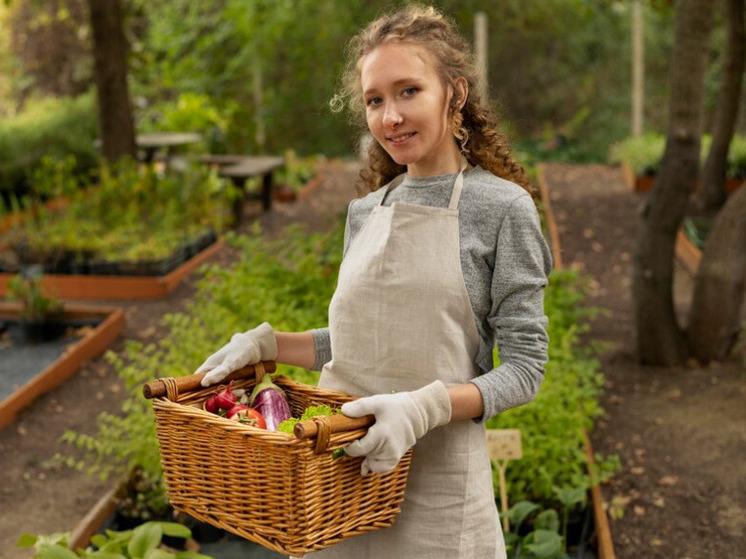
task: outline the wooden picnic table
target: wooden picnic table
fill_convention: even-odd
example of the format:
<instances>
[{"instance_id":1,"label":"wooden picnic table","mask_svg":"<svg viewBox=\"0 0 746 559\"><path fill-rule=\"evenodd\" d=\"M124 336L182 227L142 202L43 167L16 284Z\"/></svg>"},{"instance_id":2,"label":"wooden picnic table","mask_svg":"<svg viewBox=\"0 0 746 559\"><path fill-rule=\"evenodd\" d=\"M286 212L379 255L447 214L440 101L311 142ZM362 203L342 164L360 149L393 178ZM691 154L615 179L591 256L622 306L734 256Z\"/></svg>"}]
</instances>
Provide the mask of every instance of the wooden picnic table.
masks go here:
<instances>
[{"instance_id":1,"label":"wooden picnic table","mask_svg":"<svg viewBox=\"0 0 746 559\"><path fill-rule=\"evenodd\" d=\"M145 154L144 158L144 162L149 164L153 162L157 154L160 150L165 149L167 153L166 160L168 161L174 149L181 146L200 142L202 138L200 134L191 132L155 132L157 133L138 134L136 137L136 145L144 150Z\"/></svg>"},{"instance_id":2,"label":"wooden picnic table","mask_svg":"<svg viewBox=\"0 0 746 559\"><path fill-rule=\"evenodd\" d=\"M225 155L200 156L201 161L208 164L218 165L218 175L231 179L240 190L243 196L237 202L238 206L234 208L237 212L236 218L240 218L240 209L247 194L245 187L246 181L253 177L262 177L262 189L261 196L262 206L265 211L271 209L272 204L273 172L284 165L284 158L276 156L247 156Z\"/></svg>"}]
</instances>

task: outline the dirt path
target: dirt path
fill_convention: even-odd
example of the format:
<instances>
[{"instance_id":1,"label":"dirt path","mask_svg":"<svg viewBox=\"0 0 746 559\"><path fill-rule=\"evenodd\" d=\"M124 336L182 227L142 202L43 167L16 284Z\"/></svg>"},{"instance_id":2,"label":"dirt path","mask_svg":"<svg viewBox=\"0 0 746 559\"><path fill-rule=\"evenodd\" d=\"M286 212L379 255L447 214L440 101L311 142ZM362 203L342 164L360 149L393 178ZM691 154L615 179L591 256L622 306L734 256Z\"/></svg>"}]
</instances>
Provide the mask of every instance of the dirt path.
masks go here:
<instances>
[{"instance_id":1,"label":"dirt path","mask_svg":"<svg viewBox=\"0 0 746 559\"><path fill-rule=\"evenodd\" d=\"M643 196L628 191L618 171L607 167L550 164L545 168L551 203L558 225L565 266L592 274L593 291L587 303L608 310L594 320L588 338L614 344L600 358L606 381L606 392L602 404L606 411L591 437L595 452L619 455L624 469L603 490L607 502L617 511L623 510L623 517L610 523L618 559L734 559L746 557L746 373L743 358L713 365L705 369L692 365L679 368L640 367L634 360L634 338L630 283L638 210ZM675 286L676 305L681 316L685 318L692 282L683 270L677 268Z\"/></svg>"}]
</instances>

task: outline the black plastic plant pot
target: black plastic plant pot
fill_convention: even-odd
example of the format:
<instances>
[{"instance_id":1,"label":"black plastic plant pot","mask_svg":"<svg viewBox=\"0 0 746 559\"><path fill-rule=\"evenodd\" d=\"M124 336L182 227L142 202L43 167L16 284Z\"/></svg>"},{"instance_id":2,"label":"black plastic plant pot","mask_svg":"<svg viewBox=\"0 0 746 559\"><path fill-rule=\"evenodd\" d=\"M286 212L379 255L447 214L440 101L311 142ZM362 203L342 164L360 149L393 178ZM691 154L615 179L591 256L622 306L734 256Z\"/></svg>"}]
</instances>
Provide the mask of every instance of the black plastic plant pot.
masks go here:
<instances>
[{"instance_id":1,"label":"black plastic plant pot","mask_svg":"<svg viewBox=\"0 0 746 559\"><path fill-rule=\"evenodd\" d=\"M21 326L21 332L24 340L29 343L38 343L49 342L58 339L65 333L67 325L64 320L52 319L47 320L36 321L32 320L22 320L20 324Z\"/></svg>"},{"instance_id":2,"label":"black plastic plant pot","mask_svg":"<svg viewBox=\"0 0 746 559\"><path fill-rule=\"evenodd\" d=\"M88 273L92 275L122 275L119 264L118 262L103 260L94 260L89 263L88 268Z\"/></svg>"}]
</instances>

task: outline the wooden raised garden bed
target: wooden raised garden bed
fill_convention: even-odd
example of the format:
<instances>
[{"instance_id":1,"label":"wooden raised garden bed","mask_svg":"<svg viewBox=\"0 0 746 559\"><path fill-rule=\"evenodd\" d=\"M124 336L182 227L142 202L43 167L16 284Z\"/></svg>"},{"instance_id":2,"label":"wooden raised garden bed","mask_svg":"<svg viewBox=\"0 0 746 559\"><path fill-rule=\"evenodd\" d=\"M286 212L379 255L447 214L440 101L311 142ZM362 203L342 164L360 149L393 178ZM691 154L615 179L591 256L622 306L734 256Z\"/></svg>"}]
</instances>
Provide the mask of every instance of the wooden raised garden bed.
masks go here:
<instances>
[{"instance_id":1,"label":"wooden raised garden bed","mask_svg":"<svg viewBox=\"0 0 746 559\"><path fill-rule=\"evenodd\" d=\"M170 293L191 273L222 248L225 243L221 238L187 260L171 272L161 276L120 275L44 274L43 284L47 292L59 298L86 300L125 300L162 298ZM7 291L7 284L13 274L0 272L0 296L4 296Z\"/></svg>"},{"instance_id":2,"label":"wooden raised garden bed","mask_svg":"<svg viewBox=\"0 0 746 559\"><path fill-rule=\"evenodd\" d=\"M8 425L22 408L27 406L40 396L58 386L74 374L83 364L105 351L123 330L125 320L123 310L119 308L103 307L93 307L66 305L64 318L70 320L97 319L98 323L77 341L66 347L58 359L38 373L0 402L0 429ZM0 319L15 319L19 317L21 309L19 304L2 302L0 306Z\"/></svg>"}]
</instances>

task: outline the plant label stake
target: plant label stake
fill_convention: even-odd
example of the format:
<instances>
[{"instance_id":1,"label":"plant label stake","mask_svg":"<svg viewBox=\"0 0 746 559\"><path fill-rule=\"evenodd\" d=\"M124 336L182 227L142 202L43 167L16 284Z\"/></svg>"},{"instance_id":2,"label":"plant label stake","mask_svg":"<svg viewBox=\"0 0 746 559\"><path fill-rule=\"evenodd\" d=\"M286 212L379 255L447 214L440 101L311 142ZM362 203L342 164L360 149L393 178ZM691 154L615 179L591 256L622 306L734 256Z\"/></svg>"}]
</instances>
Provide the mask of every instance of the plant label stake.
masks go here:
<instances>
[{"instance_id":1,"label":"plant label stake","mask_svg":"<svg viewBox=\"0 0 746 559\"><path fill-rule=\"evenodd\" d=\"M496 464L499 475L501 506L502 512L506 513L508 509L505 473L509 459L520 459L522 456L521 433L519 429L487 429L486 432L488 453L491 460ZM507 515L503 514L503 528L505 532L509 531L509 521Z\"/></svg>"}]
</instances>

